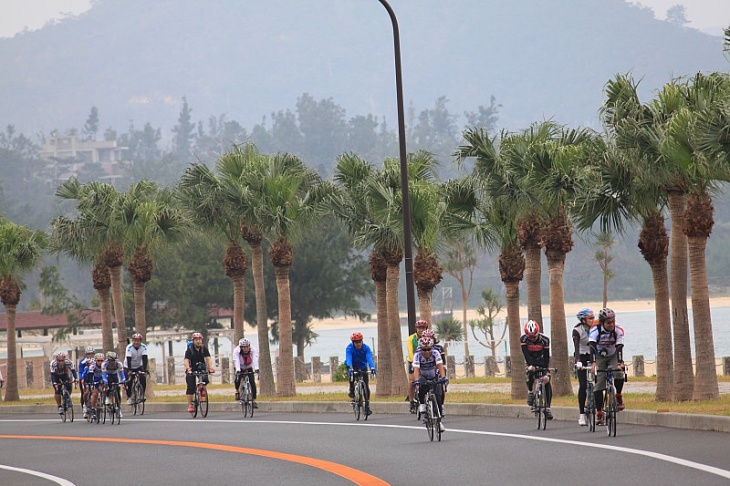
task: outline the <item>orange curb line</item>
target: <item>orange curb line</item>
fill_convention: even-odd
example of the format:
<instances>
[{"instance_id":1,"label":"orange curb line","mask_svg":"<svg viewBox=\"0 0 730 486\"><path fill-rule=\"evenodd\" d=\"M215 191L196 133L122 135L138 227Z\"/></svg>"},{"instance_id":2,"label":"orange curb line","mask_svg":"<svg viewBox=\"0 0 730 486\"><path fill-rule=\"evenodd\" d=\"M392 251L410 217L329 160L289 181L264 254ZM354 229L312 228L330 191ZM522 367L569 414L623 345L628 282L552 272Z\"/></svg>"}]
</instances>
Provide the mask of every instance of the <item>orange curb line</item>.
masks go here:
<instances>
[{"instance_id":1,"label":"orange curb line","mask_svg":"<svg viewBox=\"0 0 730 486\"><path fill-rule=\"evenodd\" d=\"M307 465L342 477L358 485L367 486L389 486L386 482L376 477L359 470L340 464L324 460L273 451L217 444L159 440L115 438L55 436L0 435L0 439L20 439L43 440L76 441L107 442L142 444L200 448L205 449L245 454L260 456Z\"/></svg>"}]
</instances>

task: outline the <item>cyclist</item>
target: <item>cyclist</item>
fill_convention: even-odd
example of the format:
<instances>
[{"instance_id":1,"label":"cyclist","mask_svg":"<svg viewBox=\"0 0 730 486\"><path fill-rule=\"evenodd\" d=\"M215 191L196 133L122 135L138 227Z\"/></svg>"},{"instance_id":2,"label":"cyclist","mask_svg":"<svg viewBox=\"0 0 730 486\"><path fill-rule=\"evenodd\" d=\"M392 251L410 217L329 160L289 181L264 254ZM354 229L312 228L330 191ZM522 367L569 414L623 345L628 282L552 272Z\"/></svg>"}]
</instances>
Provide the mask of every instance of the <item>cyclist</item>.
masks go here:
<instances>
[{"instance_id":1,"label":"cyclist","mask_svg":"<svg viewBox=\"0 0 730 486\"><path fill-rule=\"evenodd\" d=\"M78 375L80 383L80 389L81 393L80 398L80 402L82 406L83 414L84 419L88 417L88 408L85 401L88 388L85 383L85 378L87 367L93 363L95 350L91 345L85 349L85 356L79 361L78 370Z\"/></svg>"},{"instance_id":2,"label":"cyclist","mask_svg":"<svg viewBox=\"0 0 730 486\"><path fill-rule=\"evenodd\" d=\"M425 396L431 386L426 381L438 378L444 383L446 379L445 369L440 353L433 348L434 342L432 338L422 336L419 340L419 346L417 351L414 356L413 366L414 370L414 386L418 384L418 394L419 410L422 414L426 411ZM439 408L439 414L443 416L442 410L444 397L443 386L439 382L434 390ZM440 433L446 431L442 422L439 426Z\"/></svg>"},{"instance_id":3,"label":"cyclist","mask_svg":"<svg viewBox=\"0 0 730 486\"><path fill-rule=\"evenodd\" d=\"M350 338L351 342L346 348L345 364L347 367L349 375L349 397L354 400L354 380L353 371L364 372L363 376L365 388L365 413L367 417L372 413L369 406L370 393L369 382L367 371L368 366L374 376L376 374L376 370L371 349L368 345L363 343L363 335L359 332L354 332Z\"/></svg>"},{"instance_id":4,"label":"cyclist","mask_svg":"<svg viewBox=\"0 0 730 486\"><path fill-rule=\"evenodd\" d=\"M148 357L147 346L141 342L143 337L139 332L132 335L132 343L127 346L125 354L125 368L130 371L140 372L137 377L141 384L143 392L142 401L145 401L144 394L146 390L146 376L148 365ZM131 405L132 401L131 395L132 391L132 382L131 375L125 384L125 390L127 397L127 403Z\"/></svg>"},{"instance_id":5,"label":"cyclist","mask_svg":"<svg viewBox=\"0 0 730 486\"><path fill-rule=\"evenodd\" d=\"M535 367L548 368L550 359L550 339L545 335L541 333L539 324L534 320L528 320L525 324L523 329L524 333L520 338L521 348L527 365L526 380L528 391L527 404L532 407L534 404L534 394L532 391L535 378ZM545 416L547 420L552 420L553 416L551 412L552 388L549 380L545 386L545 398L547 407L545 411ZM545 373L549 377L550 373Z\"/></svg>"},{"instance_id":6,"label":"cyclist","mask_svg":"<svg viewBox=\"0 0 730 486\"><path fill-rule=\"evenodd\" d=\"M599 311L599 324L590 330L589 337L589 345L593 356L592 373L596 374L596 369L617 368L623 370L624 366L623 358L624 336L624 329L616 324L615 312L607 307ZM603 392L606 388L606 373L598 373L596 377L596 384L594 393L597 415L597 425L605 425L605 418L602 410L603 404ZM619 410L624 410L625 406L622 395L622 390L624 383L624 373L620 371L614 374L614 383L616 390L616 396Z\"/></svg>"},{"instance_id":7,"label":"cyclist","mask_svg":"<svg viewBox=\"0 0 730 486\"><path fill-rule=\"evenodd\" d=\"M203 345L203 336L201 332L196 332L192 334L192 343L186 350L184 360L184 364L186 371L186 394L189 412L194 412L192 401L195 392L196 384L196 379L192 371L207 371L212 374L214 370L212 363L212 359L208 347ZM208 381L207 375L204 379L206 384Z\"/></svg>"},{"instance_id":8,"label":"cyclist","mask_svg":"<svg viewBox=\"0 0 730 486\"><path fill-rule=\"evenodd\" d=\"M105 357L104 353L95 353L93 361L86 369L85 382L86 386L92 389L90 414L95 418L96 410L96 406L100 389L103 382L103 373L102 368Z\"/></svg>"},{"instance_id":9,"label":"cyclist","mask_svg":"<svg viewBox=\"0 0 730 486\"><path fill-rule=\"evenodd\" d=\"M71 385L77 383L77 372L72 361L66 357L65 352L59 352L51 363L50 370L51 380L55 389L54 398L58 407L58 412L63 414L63 409L61 402L62 389L61 384L70 394L72 389Z\"/></svg>"},{"instance_id":10,"label":"cyclist","mask_svg":"<svg viewBox=\"0 0 730 486\"><path fill-rule=\"evenodd\" d=\"M588 308L583 308L577 314L579 323L574 326L572 333L572 338L574 346L574 362L579 384L578 396L579 414L579 426L586 426L588 424L585 412L587 381L587 367L592 361L591 354L591 350L589 346L589 332L593 324L595 316L593 311Z\"/></svg>"},{"instance_id":11,"label":"cyclist","mask_svg":"<svg viewBox=\"0 0 730 486\"><path fill-rule=\"evenodd\" d=\"M236 372L235 381L235 399L240 401L239 388L242 377L240 373L244 373L248 375L253 400L252 403L253 408L258 408L256 403L257 391L255 380L255 375L259 370L259 353L257 349L251 345L250 340L243 338L239 340L239 346L234 349L233 356L234 367Z\"/></svg>"},{"instance_id":12,"label":"cyclist","mask_svg":"<svg viewBox=\"0 0 730 486\"><path fill-rule=\"evenodd\" d=\"M123 384L126 381L123 363L118 358L117 353L113 351L106 352L106 358L102 365L102 380L104 385L107 386L111 383L119 385ZM117 404L120 405L119 412L119 417L122 418L121 404ZM109 404L110 402L108 395L105 403Z\"/></svg>"},{"instance_id":13,"label":"cyclist","mask_svg":"<svg viewBox=\"0 0 730 486\"><path fill-rule=\"evenodd\" d=\"M410 335L407 340L408 362L408 373L409 383L413 383L415 381L414 376L414 372L413 361L415 352L419 345L419 340L422 336L423 331L429 328L429 323L424 320L418 320L415 324L416 332ZM416 413L415 402L413 401L415 386L409 386L407 400L410 404L410 412L414 414Z\"/></svg>"},{"instance_id":14,"label":"cyclist","mask_svg":"<svg viewBox=\"0 0 730 486\"><path fill-rule=\"evenodd\" d=\"M446 354L443 347L439 342L439 341L436 337L435 332L431 329L425 329L422 333L422 337L430 337L433 341L433 349L439 353L441 357L443 363L445 376L448 376L448 370L447 365ZM445 382L443 385L443 389L444 395L447 391L447 385ZM445 414L442 402L441 406L442 410L442 418Z\"/></svg>"}]
</instances>

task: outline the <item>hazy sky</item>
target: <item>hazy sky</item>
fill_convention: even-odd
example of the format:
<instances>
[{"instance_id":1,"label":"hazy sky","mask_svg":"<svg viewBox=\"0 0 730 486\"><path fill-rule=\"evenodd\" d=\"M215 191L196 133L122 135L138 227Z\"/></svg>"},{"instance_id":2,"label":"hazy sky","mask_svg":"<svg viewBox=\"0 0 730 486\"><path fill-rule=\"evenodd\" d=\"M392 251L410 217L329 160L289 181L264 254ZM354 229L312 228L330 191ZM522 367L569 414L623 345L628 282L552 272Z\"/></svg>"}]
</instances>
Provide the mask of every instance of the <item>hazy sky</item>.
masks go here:
<instances>
[{"instance_id":1,"label":"hazy sky","mask_svg":"<svg viewBox=\"0 0 730 486\"><path fill-rule=\"evenodd\" d=\"M84 12L90 8L92 0L0 0L0 37L10 37L26 28L33 30L40 28L48 22L58 19L70 14L74 15ZM653 9L657 18L664 19L669 8L677 4L681 4L685 6L687 17L691 27L716 35L723 35L723 28L730 25L730 0L639 0L628 3L639 3ZM397 3L406 0L390 0L397 14Z\"/></svg>"}]
</instances>

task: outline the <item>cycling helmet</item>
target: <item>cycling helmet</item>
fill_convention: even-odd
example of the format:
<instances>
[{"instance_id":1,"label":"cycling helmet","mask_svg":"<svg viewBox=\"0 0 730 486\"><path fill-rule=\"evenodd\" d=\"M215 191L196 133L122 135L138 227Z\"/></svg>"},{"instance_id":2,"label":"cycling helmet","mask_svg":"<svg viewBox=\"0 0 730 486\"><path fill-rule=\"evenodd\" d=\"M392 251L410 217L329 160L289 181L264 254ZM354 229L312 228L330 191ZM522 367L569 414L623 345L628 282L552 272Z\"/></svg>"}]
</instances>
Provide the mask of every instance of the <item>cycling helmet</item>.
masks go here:
<instances>
[{"instance_id":1,"label":"cycling helmet","mask_svg":"<svg viewBox=\"0 0 730 486\"><path fill-rule=\"evenodd\" d=\"M103 360L104 358L104 353L95 353L94 358L96 361Z\"/></svg>"},{"instance_id":2,"label":"cycling helmet","mask_svg":"<svg viewBox=\"0 0 730 486\"><path fill-rule=\"evenodd\" d=\"M249 347L251 344L250 340L243 338L239 340L239 346L244 347Z\"/></svg>"},{"instance_id":3,"label":"cycling helmet","mask_svg":"<svg viewBox=\"0 0 730 486\"><path fill-rule=\"evenodd\" d=\"M429 323L425 320L418 320L417 322L416 320L415 327L418 328L427 328L429 327Z\"/></svg>"},{"instance_id":4,"label":"cycling helmet","mask_svg":"<svg viewBox=\"0 0 730 486\"><path fill-rule=\"evenodd\" d=\"M435 340L435 333L434 331L430 329L425 329L427 330L424 330L421 336L423 337L427 337Z\"/></svg>"},{"instance_id":5,"label":"cycling helmet","mask_svg":"<svg viewBox=\"0 0 730 486\"><path fill-rule=\"evenodd\" d=\"M363 336L362 333L358 332L353 332L350 338L352 342L353 341L361 341L363 340Z\"/></svg>"},{"instance_id":6,"label":"cycling helmet","mask_svg":"<svg viewBox=\"0 0 730 486\"><path fill-rule=\"evenodd\" d=\"M192 339L194 339L198 338L202 339L203 337L202 333L198 332L196 332L192 334Z\"/></svg>"},{"instance_id":7,"label":"cycling helmet","mask_svg":"<svg viewBox=\"0 0 730 486\"><path fill-rule=\"evenodd\" d=\"M63 352L58 352L56 356L56 360L59 361L65 361L66 357L66 354Z\"/></svg>"},{"instance_id":8,"label":"cycling helmet","mask_svg":"<svg viewBox=\"0 0 730 486\"><path fill-rule=\"evenodd\" d=\"M87 346L85 350L85 354L93 354L95 352L95 348L91 346Z\"/></svg>"},{"instance_id":9,"label":"cycling helmet","mask_svg":"<svg viewBox=\"0 0 730 486\"><path fill-rule=\"evenodd\" d=\"M106 355L107 359L114 360L118 359L117 358L117 353L112 351L110 351L106 353Z\"/></svg>"},{"instance_id":10,"label":"cycling helmet","mask_svg":"<svg viewBox=\"0 0 730 486\"><path fill-rule=\"evenodd\" d=\"M595 316L594 313L591 309L587 308L582 308L577 314L577 318L580 320L585 319L589 321L590 324L593 320Z\"/></svg>"},{"instance_id":11,"label":"cycling helmet","mask_svg":"<svg viewBox=\"0 0 730 486\"><path fill-rule=\"evenodd\" d=\"M608 308L604 308L599 311L599 322L603 322L609 319L615 319L615 313L612 309Z\"/></svg>"},{"instance_id":12,"label":"cycling helmet","mask_svg":"<svg viewBox=\"0 0 730 486\"><path fill-rule=\"evenodd\" d=\"M433 339L428 337L421 337L418 342L419 342L419 348L423 349L424 348L431 348L433 345Z\"/></svg>"},{"instance_id":13,"label":"cycling helmet","mask_svg":"<svg viewBox=\"0 0 730 486\"><path fill-rule=\"evenodd\" d=\"M132 340L141 340L143 339L142 334L138 333L136 333L132 335Z\"/></svg>"},{"instance_id":14,"label":"cycling helmet","mask_svg":"<svg viewBox=\"0 0 730 486\"><path fill-rule=\"evenodd\" d=\"M524 332L530 339L534 339L539 334L540 330L540 326L536 321L532 320L528 320L524 326Z\"/></svg>"}]
</instances>

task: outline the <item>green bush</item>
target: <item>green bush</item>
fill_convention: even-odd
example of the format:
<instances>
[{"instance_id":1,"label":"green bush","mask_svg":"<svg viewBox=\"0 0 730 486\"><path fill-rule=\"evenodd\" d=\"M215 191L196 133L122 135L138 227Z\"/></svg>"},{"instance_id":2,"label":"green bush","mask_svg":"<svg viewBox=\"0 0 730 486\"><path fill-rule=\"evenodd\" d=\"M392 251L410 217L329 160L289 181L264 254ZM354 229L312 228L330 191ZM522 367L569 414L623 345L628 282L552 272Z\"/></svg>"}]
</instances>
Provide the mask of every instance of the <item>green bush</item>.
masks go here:
<instances>
[{"instance_id":1,"label":"green bush","mask_svg":"<svg viewBox=\"0 0 730 486\"><path fill-rule=\"evenodd\" d=\"M333 380L336 382L349 382L349 376L347 366L343 363L338 367L333 376Z\"/></svg>"}]
</instances>

